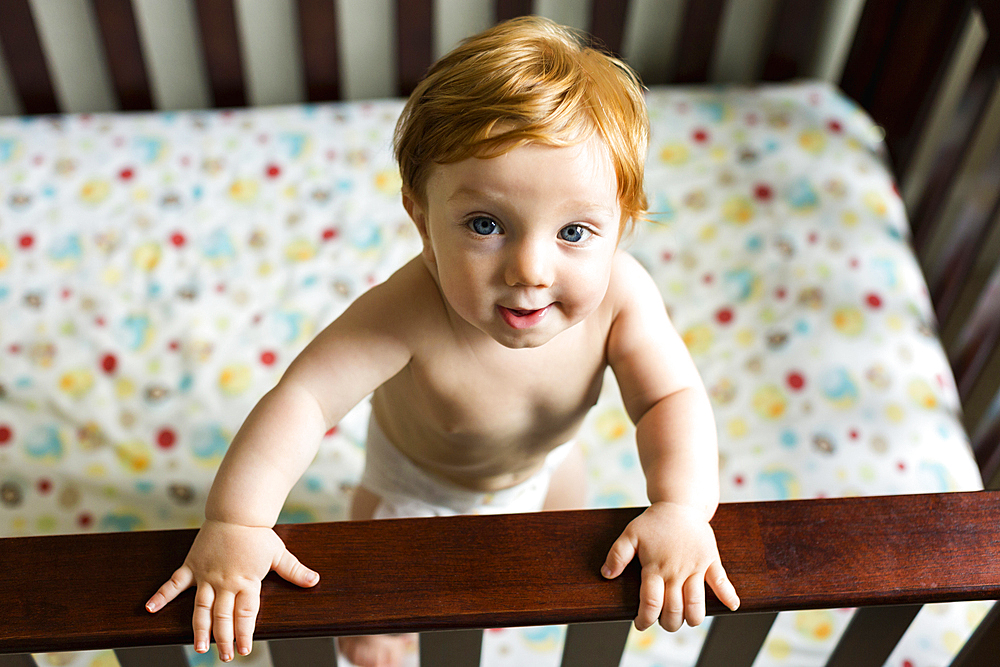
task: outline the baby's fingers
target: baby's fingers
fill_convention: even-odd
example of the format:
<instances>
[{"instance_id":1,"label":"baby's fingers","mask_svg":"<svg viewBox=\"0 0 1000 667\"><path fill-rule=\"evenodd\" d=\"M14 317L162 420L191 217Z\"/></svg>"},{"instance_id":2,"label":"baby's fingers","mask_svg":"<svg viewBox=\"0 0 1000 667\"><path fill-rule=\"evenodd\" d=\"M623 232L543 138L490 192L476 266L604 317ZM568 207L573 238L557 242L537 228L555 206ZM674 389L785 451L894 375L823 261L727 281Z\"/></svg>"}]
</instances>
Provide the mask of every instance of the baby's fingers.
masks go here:
<instances>
[{"instance_id":1,"label":"baby's fingers","mask_svg":"<svg viewBox=\"0 0 1000 667\"><path fill-rule=\"evenodd\" d=\"M204 653L209 650L213 616L213 608L215 601L215 592L211 585L202 583L196 592L193 619L194 644L196 652Z\"/></svg>"},{"instance_id":2,"label":"baby's fingers","mask_svg":"<svg viewBox=\"0 0 1000 667\"><path fill-rule=\"evenodd\" d=\"M706 573L705 579L721 603L733 611L737 610L740 605L740 600L733 585L730 581L726 572L720 560L716 560L709 567Z\"/></svg>"},{"instance_id":3,"label":"baby's fingers","mask_svg":"<svg viewBox=\"0 0 1000 667\"><path fill-rule=\"evenodd\" d=\"M318 583L320 576L317 572L306 567L290 552L285 548L272 564L272 569L280 576L290 582L301 587L310 587Z\"/></svg>"},{"instance_id":4,"label":"baby's fingers","mask_svg":"<svg viewBox=\"0 0 1000 667\"><path fill-rule=\"evenodd\" d=\"M640 601L638 614L635 620L635 626L637 630L642 631L654 625L660 616L664 601L664 580L659 575L642 573L640 592Z\"/></svg>"},{"instance_id":5,"label":"baby's fingers","mask_svg":"<svg viewBox=\"0 0 1000 667\"><path fill-rule=\"evenodd\" d=\"M237 596L235 608L235 630L236 650L242 655L248 655L252 648L252 638L260 605L259 589L255 591L241 591Z\"/></svg>"},{"instance_id":6,"label":"baby's fingers","mask_svg":"<svg viewBox=\"0 0 1000 667\"><path fill-rule=\"evenodd\" d=\"M146 606L147 610L152 613L161 609L167 604L188 588L194 583L194 578L192 570L183 564L179 569L176 570L168 581L162 585L154 595L147 601Z\"/></svg>"},{"instance_id":7,"label":"baby's fingers","mask_svg":"<svg viewBox=\"0 0 1000 667\"><path fill-rule=\"evenodd\" d=\"M706 612L704 580L700 573L691 576L684 582L683 591L684 618L689 626L694 627L699 625L703 622Z\"/></svg>"},{"instance_id":8,"label":"baby's fingers","mask_svg":"<svg viewBox=\"0 0 1000 667\"><path fill-rule=\"evenodd\" d=\"M615 542L610 549L607 557L602 569L602 575L606 578L613 579L620 575L628 564L632 561L636 554L637 546L627 534L622 534Z\"/></svg>"}]
</instances>

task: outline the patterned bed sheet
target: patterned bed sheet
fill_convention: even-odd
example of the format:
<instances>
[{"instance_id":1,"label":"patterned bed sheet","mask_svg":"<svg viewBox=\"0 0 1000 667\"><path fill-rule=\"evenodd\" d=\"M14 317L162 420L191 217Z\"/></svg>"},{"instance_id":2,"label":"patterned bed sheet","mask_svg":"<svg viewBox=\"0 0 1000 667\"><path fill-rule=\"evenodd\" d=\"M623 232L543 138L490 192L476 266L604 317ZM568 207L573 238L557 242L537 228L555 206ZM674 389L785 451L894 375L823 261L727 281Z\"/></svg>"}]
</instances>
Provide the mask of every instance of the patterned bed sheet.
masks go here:
<instances>
[{"instance_id":1,"label":"patterned bed sheet","mask_svg":"<svg viewBox=\"0 0 1000 667\"><path fill-rule=\"evenodd\" d=\"M0 535L197 527L215 470L244 416L306 343L365 289L383 280L419 250L419 240L399 201L399 178L389 151L401 100L244 110L76 115L0 121ZM925 285L910 249L905 211L885 161L879 130L861 110L826 83L805 82L757 88L659 88L647 93L653 133L646 177L654 220L641 224L627 246L653 275L711 393L719 430L723 501L971 490L982 486L960 423L954 381L938 341ZM646 503L630 424L610 377L580 436L589 464L589 495L593 507ZM289 497L281 521L343 520L349 495L360 474L368 407L363 403L324 439L319 456ZM909 667L943 664L987 609L984 603L925 608L889 663ZM851 615L849 609L781 615L757 665L819 665ZM488 631L484 646L487 665L557 665L562 628ZM632 634L623 666L690 665L705 633L705 626L668 635L658 629ZM111 652L47 657L49 664L115 665ZM192 665L215 660L190 653Z\"/></svg>"}]
</instances>

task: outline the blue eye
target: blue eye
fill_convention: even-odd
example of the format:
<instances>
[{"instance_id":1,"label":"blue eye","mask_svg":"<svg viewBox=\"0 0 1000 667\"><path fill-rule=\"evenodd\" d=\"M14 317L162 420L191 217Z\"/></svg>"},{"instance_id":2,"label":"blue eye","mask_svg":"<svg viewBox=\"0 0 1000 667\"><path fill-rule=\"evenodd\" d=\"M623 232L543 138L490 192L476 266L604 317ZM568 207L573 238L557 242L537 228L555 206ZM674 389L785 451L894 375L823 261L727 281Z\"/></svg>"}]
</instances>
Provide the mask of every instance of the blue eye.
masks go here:
<instances>
[{"instance_id":1,"label":"blue eye","mask_svg":"<svg viewBox=\"0 0 1000 667\"><path fill-rule=\"evenodd\" d=\"M570 243L578 243L588 237L591 231L580 225L570 225L560 230L559 234L559 238Z\"/></svg>"},{"instance_id":2,"label":"blue eye","mask_svg":"<svg viewBox=\"0 0 1000 667\"><path fill-rule=\"evenodd\" d=\"M498 224L490 218L480 216L475 218L468 222L468 227L477 234L485 236L499 233L500 231Z\"/></svg>"}]
</instances>

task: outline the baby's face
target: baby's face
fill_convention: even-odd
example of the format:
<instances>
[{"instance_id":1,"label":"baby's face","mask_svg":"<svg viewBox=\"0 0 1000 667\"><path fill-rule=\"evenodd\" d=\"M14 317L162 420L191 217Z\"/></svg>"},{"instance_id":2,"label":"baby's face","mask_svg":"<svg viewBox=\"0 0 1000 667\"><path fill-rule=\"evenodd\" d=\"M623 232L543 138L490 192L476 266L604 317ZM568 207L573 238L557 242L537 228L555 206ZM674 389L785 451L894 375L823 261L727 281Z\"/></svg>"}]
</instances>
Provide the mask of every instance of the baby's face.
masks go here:
<instances>
[{"instance_id":1,"label":"baby's face","mask_svg":"<svg viewBox=\"0 0 1000 667\"><path fill-rule=\"evenodd\" d=\"M530 143L491 159L470 158L457 163L435 166L427 181L425 205L407 198L405 202L424 239L424 258L450 307L461 319L508 348L538 347L592 314L606 296L619 234L620 216L616 178L606 144L597 135L577 146L558 148Z\"/></svg>"}]
</instances>

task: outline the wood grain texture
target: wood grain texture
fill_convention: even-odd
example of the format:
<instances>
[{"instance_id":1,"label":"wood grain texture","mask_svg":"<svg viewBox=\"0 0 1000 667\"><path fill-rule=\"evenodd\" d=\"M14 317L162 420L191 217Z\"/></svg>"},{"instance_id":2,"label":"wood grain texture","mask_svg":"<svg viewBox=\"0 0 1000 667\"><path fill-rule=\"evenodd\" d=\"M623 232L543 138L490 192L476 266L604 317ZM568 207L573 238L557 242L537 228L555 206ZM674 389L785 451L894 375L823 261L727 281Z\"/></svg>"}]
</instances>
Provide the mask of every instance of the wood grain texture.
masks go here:
<instances>
[{"instance_id":1,"label":"wood grain texture","mask_svg":"<svg viewBox=\"0 0 1000 667\"><path fill-rule=\"evenodd\" d=\"M530 514L285 525L277 529L293 553L323 576L314 589L301 590L271 574L264 582L256 637L261 640L290 637L532 625L632 619L637 611L639 568L634 562L618 580L605 581L598 572L611 544L641 507ZM741 597L741 613L1000 598L1000 492L972 493L734 504L721 505L713 522L724 564ZM0 545L1 653L73 650L191 642L192 592L151 616L142 605L183 560L196 532L185 530L4 539ZM709 614L730 613L709 593ZM108 554L115 554L114 567L109 567Z\"/></svg>"}]
</instances>

